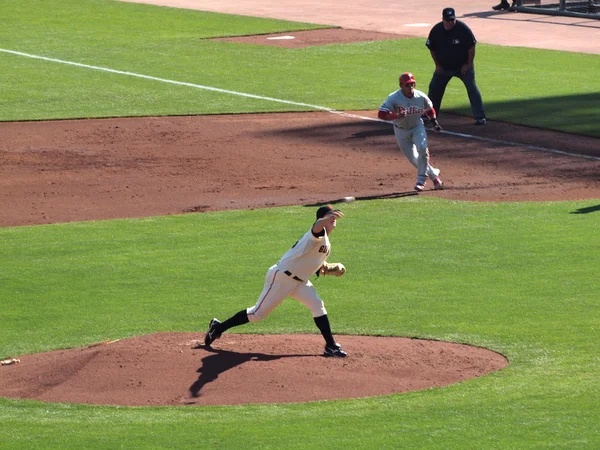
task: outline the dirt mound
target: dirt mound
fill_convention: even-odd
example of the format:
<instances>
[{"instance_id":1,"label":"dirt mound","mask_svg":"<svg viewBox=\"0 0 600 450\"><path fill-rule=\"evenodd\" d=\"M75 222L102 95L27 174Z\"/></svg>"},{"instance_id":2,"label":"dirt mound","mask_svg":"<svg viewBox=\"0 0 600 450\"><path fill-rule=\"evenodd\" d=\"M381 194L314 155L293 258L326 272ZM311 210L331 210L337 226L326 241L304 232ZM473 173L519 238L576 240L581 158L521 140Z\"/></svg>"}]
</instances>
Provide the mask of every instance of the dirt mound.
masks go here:
<instances>
[{"instance_id":1,"label":"dirt mound","mask_svg":"<svg viewBox=\"0 0 600 450\"><path fill-rule=\"evenodd\" d=\"M257 35L244 36L224 38L217 38L213 39L230 42L237 42L247 44L265 45L289 48L300 48L312 46L335 44L342 44L346 43L401 39L409 36L372 31L338 28L324 29Z\"/></svg>"},{"instance_id":2,"label":"dirt mound","mask_svg":"<svg viewBox=\"0 0 600 450\"><path fill-rule=\"evenodd\" d=\"M244 335L226 334L209 349L199 346L199 333L157 333L83 348L21 356L18 364L0 367L0 396L54 402L139 406L162 405L225 405L255 403L303 402L341 398L356 398L412 391L456 383L501 369L509 363L503 356L485 349L446 342L389 337L337 336L349 356L343 359L322 357L323 341L319 335Z\"/></svg>"}]
</instances>

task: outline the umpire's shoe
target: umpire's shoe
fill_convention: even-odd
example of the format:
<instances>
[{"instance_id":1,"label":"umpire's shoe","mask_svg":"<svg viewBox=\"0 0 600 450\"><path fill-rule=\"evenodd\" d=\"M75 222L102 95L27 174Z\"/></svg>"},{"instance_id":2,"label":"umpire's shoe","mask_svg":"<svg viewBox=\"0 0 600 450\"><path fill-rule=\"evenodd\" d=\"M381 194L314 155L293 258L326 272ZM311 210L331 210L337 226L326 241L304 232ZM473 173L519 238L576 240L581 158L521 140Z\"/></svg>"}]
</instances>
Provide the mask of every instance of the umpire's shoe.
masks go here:
<instances>
[{"instance_id":1,"label":"umpire's shoe","mask_svg":"<svg viewBox=\"0 0 600 450\"><path fill-rule=\"evenodd\" d=\"M218 325L222 324L221 323L220 321L215 318L213 318L210 323L208 331L205 336L205 341L204 339L205 346L210 347L213 342L217 339L221 337L221 333L217 330Z\"/></svg>"},{"instance_id":2,"label":"umpire's shoe","mask_svg":"<svg viewBox=\"0 0 600 450\"><path fill-rule=\"evenodd\" d=\"M328 345L325 346L324 355L324 356L329 357L347 357L347 353L346 352L342 350L341 346L336 343L332 346Z\"/></svg>"}]
</instances>

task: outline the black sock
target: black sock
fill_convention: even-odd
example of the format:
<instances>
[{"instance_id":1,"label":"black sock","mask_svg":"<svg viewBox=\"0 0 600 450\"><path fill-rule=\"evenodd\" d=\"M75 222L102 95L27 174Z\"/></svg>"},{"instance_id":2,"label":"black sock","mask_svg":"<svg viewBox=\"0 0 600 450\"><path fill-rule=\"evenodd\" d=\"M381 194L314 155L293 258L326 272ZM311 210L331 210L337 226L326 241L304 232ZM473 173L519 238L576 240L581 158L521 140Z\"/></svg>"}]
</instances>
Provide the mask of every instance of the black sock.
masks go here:
<instances>
[{"instance_id":1,"label":"black sock","mask_svg":"<svg viewBox=\"0 0 600 450\"><path fill-rule=\"evenodd\" d=\"M335 345L335 341L331 329L327 314L324 315L319 317L314 318L315 323L319 329L327 344L327 345L331 346Z\"/></svg>"},{"instance_id":2,"label":"black sock","mask_svg":"<svg viewBox=\"0 0 600 450\"><path fill-rule=\"evenodd\" d=\"M218 326L218 330L221 334L230 328L248 323L249 321L246 310L240 311L230 318L223 322Z\"/></svg>"}]
</instances>

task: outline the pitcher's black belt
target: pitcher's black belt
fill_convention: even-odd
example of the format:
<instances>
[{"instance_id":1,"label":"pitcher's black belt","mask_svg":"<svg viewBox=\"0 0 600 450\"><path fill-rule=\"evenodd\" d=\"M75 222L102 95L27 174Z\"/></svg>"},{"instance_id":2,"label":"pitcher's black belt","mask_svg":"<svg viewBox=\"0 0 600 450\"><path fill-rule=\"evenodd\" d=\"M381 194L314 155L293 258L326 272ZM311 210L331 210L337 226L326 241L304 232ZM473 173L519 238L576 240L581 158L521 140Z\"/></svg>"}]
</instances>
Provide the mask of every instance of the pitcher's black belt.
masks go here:
<instances>
[{"instance_id":1,"label":"pitcher's black belt","mask_svg":"<svg viewBox=\"0 0 600 450\"><path fill-rule=\"evenodd\" d=\"M286 270L285 269L284 274L285 274L290 277L297 281L301 282L305 281L300 278L292 274L290 271Z\"/></svg>"}]
</instances>

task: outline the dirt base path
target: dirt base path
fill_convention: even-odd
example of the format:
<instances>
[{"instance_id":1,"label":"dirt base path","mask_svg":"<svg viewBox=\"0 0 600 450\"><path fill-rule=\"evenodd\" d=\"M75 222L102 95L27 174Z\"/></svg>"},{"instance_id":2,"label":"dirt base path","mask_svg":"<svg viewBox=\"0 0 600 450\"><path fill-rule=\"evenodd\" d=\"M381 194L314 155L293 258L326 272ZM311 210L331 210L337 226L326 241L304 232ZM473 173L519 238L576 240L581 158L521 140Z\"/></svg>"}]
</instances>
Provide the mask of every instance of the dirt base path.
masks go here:
<instances>
[{"instance_id":1,"label":"dirt base path","mask_svg":"<svg viewBox=\"0 0 600 450\"><path fill-rule=\"evenodd\" d=\"M329 202L344 196L364 198L412 195L416 172L396 146L391 125L325 113L275 114L147 118L15 123L0 123L0 157L3 163L0 169L0 227L136 217L231 209L241 209ZM534 149L530 146L599 156L598 140L491 122L486 127L475 127L469 118L446 115L441 120L448 132L478 136L479 140L448 133L429 135L432 164L440 169L446 190L420 194L475 201L524 201L598 198L600 191L600 159L588 159ZM355 112L359 115L374 117L374 112Z\"/></svg>"}]
</instances>

